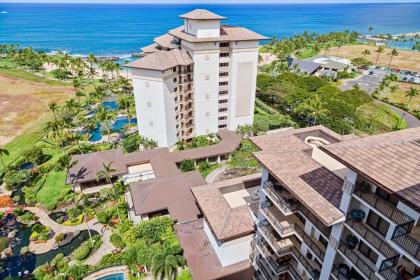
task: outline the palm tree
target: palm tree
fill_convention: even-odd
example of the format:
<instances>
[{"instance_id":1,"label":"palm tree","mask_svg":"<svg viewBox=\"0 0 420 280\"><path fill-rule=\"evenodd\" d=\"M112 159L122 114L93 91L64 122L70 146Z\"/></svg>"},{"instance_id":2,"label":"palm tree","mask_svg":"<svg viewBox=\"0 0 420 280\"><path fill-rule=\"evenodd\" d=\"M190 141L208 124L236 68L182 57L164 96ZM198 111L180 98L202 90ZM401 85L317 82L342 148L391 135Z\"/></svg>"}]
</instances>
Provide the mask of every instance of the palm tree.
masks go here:
<instances>
[{"instance_id":1,"label":"palm tree","mask_svg":"<svg viewBox=\"0 0 420 280\"><path fill-rule=\"evenodd\" d=\"M390 54L391 58L390 56L390 59L388 67L390 67L392 60L394 56L398 56L399 54L397 50L395 49L393 49Z\"/></svg>"},{"instance_id":2,"label":"palm tree","mask_svg":"<svg viewBox=\"0 0 420 280\"><path fill-rule=\"evenodd\" d=\"M409 97L409 101L408 103L410 104L413 97L416 97L418 94L418 90L412 87L411 86L409 90L405 92L405 97Z\"/></svg>"},{"instance_id":3,"label":"palm tree","mask_svg":"<svg viewBox=\"0 0 420 280\"><path fill-rule=\"evenodd\" d=\"M98 171L96 175L97 175L97 181L99 181L101 179L105 179L105 180L107 183L112 185L112 190L111 194L114 201L116 201L118 200L118 196L115 189L115 185L112 179L112 173L116 172L117 170L112 167L112 163L114 163L112 161L107 164L103 163L102 164L102 170ZM118 208L118 204L116 208L120 223L121 223L121 217Z\"/></svg>"},{"instance_id":4,"label":"palm tree","mask_svg":"<svg viewBox=\"0 0 420 280\"><path fill-rule=\"evenodd\" d=\"M90 227L88 221L88 214L89 214L87 210L88 210L88 200L86 195L82 193L81 193L77 199L76 204L77 204L82 207L83 219L85 222L86 223L90 241L92 247L93 249L94 244L92 238Z\"/></svg>"},{"instance_id":5,"label":"palm tree","mask_svg":"<svg viewBox=\"0 0 420 280\"><path fill-rule=\"evenodd\" d=\"M115 121L116 117L116 115L114 111L109 111L104 108L106 107L100 106L99 106L96 113L96 116L98 119L104 126L107 132L108 137L108 141L110 141L111 126L111 122Z\"/></svg>"},{"instance_id":6,"label":"palm tree","mask_svg":"<svg viewBox=\"0 0 420 280\"><path fill-rule=\"evenodd\" d=\"M55 121L57 118L56 113L58 109L58 107L57 103L53 102L49 104L49 107L52 112L53 112L54 117Z\"/></svg>"},{"instance_id":7,"label":"palm tree","mask_svg":"<svg viewBox=\"0 0 420 280\"><path fill-rule=\"evenodd\" d=\"M6 166L3 160L3 156L9 156L10 154L8 150L4 148L0 148L0 159L2 163L3 167L4 170L6 167Z\"/></svg>"},{"instance_id":8,"label":"palm tree","mask_svg":"<svg viewBox=\"0 0 420 280\"><path fill-rule=\"evenodd\" d=\"M154 279L166 279L171 280L175 279L177 275L178 267L185 265L184 264L184 260L180 254L182 250L178 247L171 247L165 242L162 247L162 248L158 253L153 256L152 261L152 272Z\"/></svg>"},{"instance_id":9,"label":"palm tree","mask_svg":"<svg viewBox=\"0 0 420 280\"><path fill-rule=\"evenodd\" d=\"M377 54L376 61L375 60L375 65L377 65L378 60L380 53L383 53L385 49L384 46L379 46L377 50L376 49Z\"/></svg>"},{"instance_id":10,"label":"palm tree","mask_svg":"<svg viewBox=\"0 0 420 280\"><path fill-rule=\"evenodd\" d=\"M61 136L62 122L60 121L55 119L52 121L47 122L45 129L45 133L46 132L52 131L55 136L57 137L60 142L61 149L64 150L64 143L62 135Z\"/></svg>"},{"instance_id":11,"label":"palm tree","mask_svg":"<svg viewBox=\"0 0 420 280\"><path fill-rule=\"evenodd\" d=\"M325 116L329 111L323 106L321 99L318 95L315 95L314 98L310 98L306 99L303 103L299 104L295 109L295 113L306 115L308 118L308 124L312 119L313 125L317 124L317 120L321 117Z\"/></svg>"},{"instance_id":12,"label":"palm tree","mask_svg":"<svg viewBox=\"0 0 420 280\"><path fill-rule=\"evenodd\" d=\"M125 96L118 98L118 106L123 109L126 110L128 121L129 126L131 126L131 114L130 107L131 107L133 103L131 99L129 97Z\"/></svg>"},{"instance_id":13,"label":"palm tree","mask_svg":"<svg viewBox=\"0 0 420 280\"><path fill-rule=\"evenodd\" d=\"M364 56L365 61L368 54L369 56L371 54L369 50L367 49L365 49L362 53Z\"/></svg>"}]
</instances>

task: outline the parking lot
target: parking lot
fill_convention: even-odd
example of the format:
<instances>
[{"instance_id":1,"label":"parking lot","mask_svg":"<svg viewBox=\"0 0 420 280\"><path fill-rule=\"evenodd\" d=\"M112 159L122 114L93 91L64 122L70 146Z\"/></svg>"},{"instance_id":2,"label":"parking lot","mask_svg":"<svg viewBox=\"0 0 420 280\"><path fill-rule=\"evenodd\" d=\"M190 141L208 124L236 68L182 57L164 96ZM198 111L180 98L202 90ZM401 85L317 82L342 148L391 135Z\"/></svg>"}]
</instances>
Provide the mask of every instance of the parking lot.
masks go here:
<instances>
[{"instance_id":1,"label":"parking lot","mask_svg":"<svg viewBox=\"0 0 420 280\"><path fill-rule=\"evenodd\" d=\"M384 77L383 75L362 75L362 76L354 80L345 81L343 85L340 88L343 90L348 90L353 88L356 83L362 90L364 90L370 94L372 94L376 89L382 81Z\"/></svg>"}]
</instances>

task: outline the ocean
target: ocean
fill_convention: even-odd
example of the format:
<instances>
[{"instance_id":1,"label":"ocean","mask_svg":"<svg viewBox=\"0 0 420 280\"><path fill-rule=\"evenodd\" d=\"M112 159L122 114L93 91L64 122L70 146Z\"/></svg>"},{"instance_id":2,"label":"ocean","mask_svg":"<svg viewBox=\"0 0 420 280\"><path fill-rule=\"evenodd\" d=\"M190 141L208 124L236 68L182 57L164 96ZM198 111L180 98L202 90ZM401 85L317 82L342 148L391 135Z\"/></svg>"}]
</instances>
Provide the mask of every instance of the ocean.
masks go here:
<instances>
[{"instance_id":1,"label":"ocean","mask_svg":"<svg viewBox=\"0 0 420 280\"><path fill-rule=\"evenodd\" d=\"M396 34L420 31L420 3L407 4L251 4L212 5L208 4L201 5L183 4L112 4L108 5L100 4L22 4L0 3L0 43L18 43L22 45L50 51L59 49L74 54L87 54L124 56L138 51L142 47L151 43L154 38L182 24L182 20L177 16L196 8L205 8L229 18L224 22L231 25L244 26L264 35L282 37L301 33L305 31L323 33L327 32L348 30L368 33L368 26L374 27L373 33L389 33Z\"/></svg>"}]
</instances>

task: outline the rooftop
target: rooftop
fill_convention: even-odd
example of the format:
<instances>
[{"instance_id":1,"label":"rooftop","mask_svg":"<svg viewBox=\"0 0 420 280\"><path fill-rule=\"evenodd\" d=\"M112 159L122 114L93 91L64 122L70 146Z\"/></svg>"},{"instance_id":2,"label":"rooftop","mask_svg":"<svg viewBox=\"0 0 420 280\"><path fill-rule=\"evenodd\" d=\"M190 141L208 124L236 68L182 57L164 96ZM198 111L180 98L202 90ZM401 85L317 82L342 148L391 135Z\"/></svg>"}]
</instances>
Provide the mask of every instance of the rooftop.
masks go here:
<instances>
[{"instance_id":1,"label":"rooftop","mask_svg":"<svg viewBox=\"0 0 420 280\"><path fill-rule=\"evenodd\" d=\"M192 59L187 52L177 49L173 49L168 51L163 50L159 50L151 53L133 62L127 64L125 67L132 68L147 69L151 70L164 71L179 65L185 65L183 66L189 65L193 63Z\"/></svg>"},{"instance_id":2,"label":"rooftop","mask_svg":"<svg viewBox=\"0 0 420 280\"><path fill-rule=\"evenodd\" d=\"M137 215L167 210L173 221L184 222L198 219L200 212L195 203L194 198L190 188L201 185L206 183L198 171L193 171L170 177L153 179L130 184L130 191L132 195L134 210Z\"/></svg>"},{"instance_id":3,"label":"rooftop","mask_svg":"<svg viewBox=\"0 0 420 280\"><path fill-rule=\"evenodd\" d=\"M420 128L413 128L388 133L360 138L321 147L322 150L351 169L365 177L375 184L398 196L416 210L420 210Z\"/></svg>"},{"instance_id":4,"label":"rooftop","mask_svg":"<svg viewBox=\"0 0 420 280\"><path fill-rule=\"evenodd\" d=\"M288 61L288 65L289 69L294 69L292 68L297 67L300 71L308 74L312 74L313 73L320 68L321 64L310 61L301 60L293 58L289 58Z\"/></svg>"},{"instance_id":5,"label":"rooftop","mask_svg":"<svg viewBox=\"0 0 420 280\"><path fill-rule=\"evenodd\" d=\"M269 39L269 38L254 32L248 29L243 27L239 27L224 25L222 25L220 29L220 37L199 38L193 35L189 34L184 31L184 26L181 26L175 29L169 31L169 35L170 34L178 38L189 42L196 43L203 42L226 41L252 41L265 40Z\"/></svg>"},{"instance_id":6,"label":"rooftop","mask_svg":"<svg viewBox=\"0 0 420 280\"><path fill-rule=\"evenodd\" d=\"M208 239L206 234L204 231L204 219L198 219L187 223L177 224L174 226L184 252L184 256L186 260L194 280L233 279L252 279L252 271L249 260L247 260L225 267L222 266Z\"/></svg>"},{"instance_id":7,"label":"rooftop","mask_svg":"<svg viewBox=\"0 0 420 280\"><path fill-rule=\"evenodd\" d=\"M250 175L196 187L192 189L194 195L200 208L217 239L221 241L227 241L251 234L255 231L254 227L254 223L247 206L251 201L252 192L261 184L261 173Z\"/></svg>"},{"instance_id":8,"label":"rooftop","mask_svg":"<svg viewBox=\"0 0 420 280\"><path fill-rule=\"evenodd\" d=\"M227 18L222 16L221 16L204 9L196 9L194 10L189 12L181 15L179 17L184 19L201 20L222 20Z\"/></svg>"},{"instance_id":9,"label":"rooftop","mask_svg":"<svg viewBox=\"0 0 420 280\"><path fill-rule=\"evenodd\" d=\"M343 180L347 170L344 166L319 149L324 145L341 142L345 138L352 138L348 136L341 136L325 127L321 126L315 126L304 128L287 130L261 136L253 137L250 140L258 146L262 151L254 153L255 157L261 162L280 183L325 224L329 226L345 215L338 209L341 201Z\"/></svg>"}]
</instances>

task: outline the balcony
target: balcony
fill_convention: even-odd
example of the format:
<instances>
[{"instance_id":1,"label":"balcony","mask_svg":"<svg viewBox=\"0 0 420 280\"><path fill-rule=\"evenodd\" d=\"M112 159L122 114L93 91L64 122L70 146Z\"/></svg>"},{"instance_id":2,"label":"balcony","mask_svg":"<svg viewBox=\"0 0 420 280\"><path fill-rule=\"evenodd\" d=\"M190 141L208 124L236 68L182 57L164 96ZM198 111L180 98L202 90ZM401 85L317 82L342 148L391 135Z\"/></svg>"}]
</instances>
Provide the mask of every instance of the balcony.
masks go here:
<instances>
[{"instance_id":1,"label":"balcony","mask_svg":"<svg viewBox=\"0 0 420 280\"><path fill-rule=\"evenodd\" d=\"M275 279L279 278L275 276L277 276L284 272L288 270L288 264L281 264L277 263L274 259L270 257L271 258L261 258L261 259L257 261L257 266L261 268L261 264L264 271L265 269L266 274L270 275L272 279L277 278Z\"/></svg>"},{"instance_id":2,"label":"balcony","mask_svg":"<svg viewBox=\"0 0 420 280\"><path fill-rule=\"evenodd\" d=\"M312 261L307 259L300 251L299 249L294 246L292 248L292 254L296 259L299 263L300 262L305 269L311 276L314 279L319 279L320 274L321 270L321 266L320 268L319 265Z\"/></svg>"},{"instance_id":3,"label":"balcony","mask_svg":"<svg viewBox=\"0 0 420 280\"><path fill-rule=\"evenodd\" d=\"M420 261L420 247L419 236L415 236L407 232L404 228L398 226L395 230L391 239L393 241L400 247L408 253L418 261Z\"/></svg>"},{"instance_id":4,"label":"balcony","mask_svg":"<svg viewBox=\"0 0 420 280\"><path fill-rule=\"evenodd\" d=\"M393 249L384 239L384 238L374 231L367 225L361 221L360 222L354 221L350 215L347 216L346 224L356 232L367 241L370 245L378 250L386 259L399 255L398 252Z\"/></svg>"},{"instance_id":5,"label":"balcony","mask_svg":"<svg viewBox=\"0 0 420 280\"><path fill-rule=\"evenodd\" d=\"M325 256L326 248L317 240L310 236L300 227L296 225L295 228L296 233L301 237L304 242L317 257L322 261L324 260Z\"/></svg>"},{"instance_id":6,"label":"balcony","mask_svg":"<svg viewBox=\"0 0 420 280\"><path fill-rule=\"evenodd\" d=\"M395 269L391 267L385 269L380 271L379 274L384 278L388 280L406 280L405 278L401 277Z\"/></svg>"},{"instance_id":7,"label":"balcony","mask_svg":"<svg viewBox=\"0 0 420 280\"><path fill-rule=\"evenodd\" d=\"M296 260L292 259L290 262L288 271L291 276L296 280L304 280L307 278L298 274L297 269L298 264Z\"/></svg>"},{"instance_id":8,"label":"balcony","mask_svg":"<svg viewBox=\"0 0 420 280\"><path fill-rule=\"evenodd\" d=\"M345 257L351 261L361 272L366 278L367 279L374 280L378 280L379 278L375 275L375 271L376 269L374 264L370 262L371 261L367 259L357 250L352 250L346 246L344 242L340 241L338 248L338 249L343 255Z\"/></svg>"},{"instance_id":9,"label":"balcony","mask_svg":"<svg viewBox=\"0 0 420 280\"><path fill-rule=\"evenodd\" d=\"M294 210L295 211L298 210L298 204L293 201L294 197L289 193L285 190L277 190L273 183L269 181L265 181L263 185L263 189L265 192L275 204L279 207L282 212L286 215L292 214Z\"/></svg>"},{"instance_id":10,"label":"balcony","mask_svg":"<svg viewBox=\"0 0 420 280\"><path fill-rule=\"evenodd\" d=\"M328 239L331 233L331 227L328 227L323 224L318 218L303 205L301 204L299 204L299 210L302 214L304 216L311 221L312 224Z\"/></svg>"},{"instance_id":11,"label":"balcony","mask_svg":"<svg viewBox=\"0 0 420 280\"><path fill-rule=\"evenodd\" d=\"M268 280L273 280L274 276L275 275L271 275L267 269L263 264L261 260L262 259L258 260L257 261L256 263L258 267L258 271L260 271L263 276L263 278L267 279Z\"/></svg>"},{"instance_id":12,"label":"balcony","mask_svg":"<svg viewBox=\"0 0 420 280\"><path fill-rule=\"evenodd\" d=\"M414 222L414 220L410 217L397 208L394 204L385 200L376 194L374 193L357 191L353 193L355 195L380 212L391 220L398 225L405 225L411 228Z\"/></svg>"},{"instance_id":13,"label":"balcony","mask_svg":"<svg viewBox=\"0 0 420 280\"><path fill-rule=\"evenodd\" d=\"M294 224L293 222L289 222L283 214L278 210L277 210L275 206L270 206L272 207L261 208L261 211L263 214L271 224L277 231L283 237L287 235L293 234L295 229Z\"/></svg>"},{"instance_id":14,"label":"balcony","mask_svg":"<svg viewBox=\"0 0 420 280\"><path fill-rule=\"evenodd\" d=\"M281 255L291 252L292 246L293 248L293 243L288 239L280 239L276 238L273 232L273 228L271 226L267 225L263 225L263 226L258 227L263 236L268 243L276 254L280 256Z\"/></svg>"}]
</instances>

